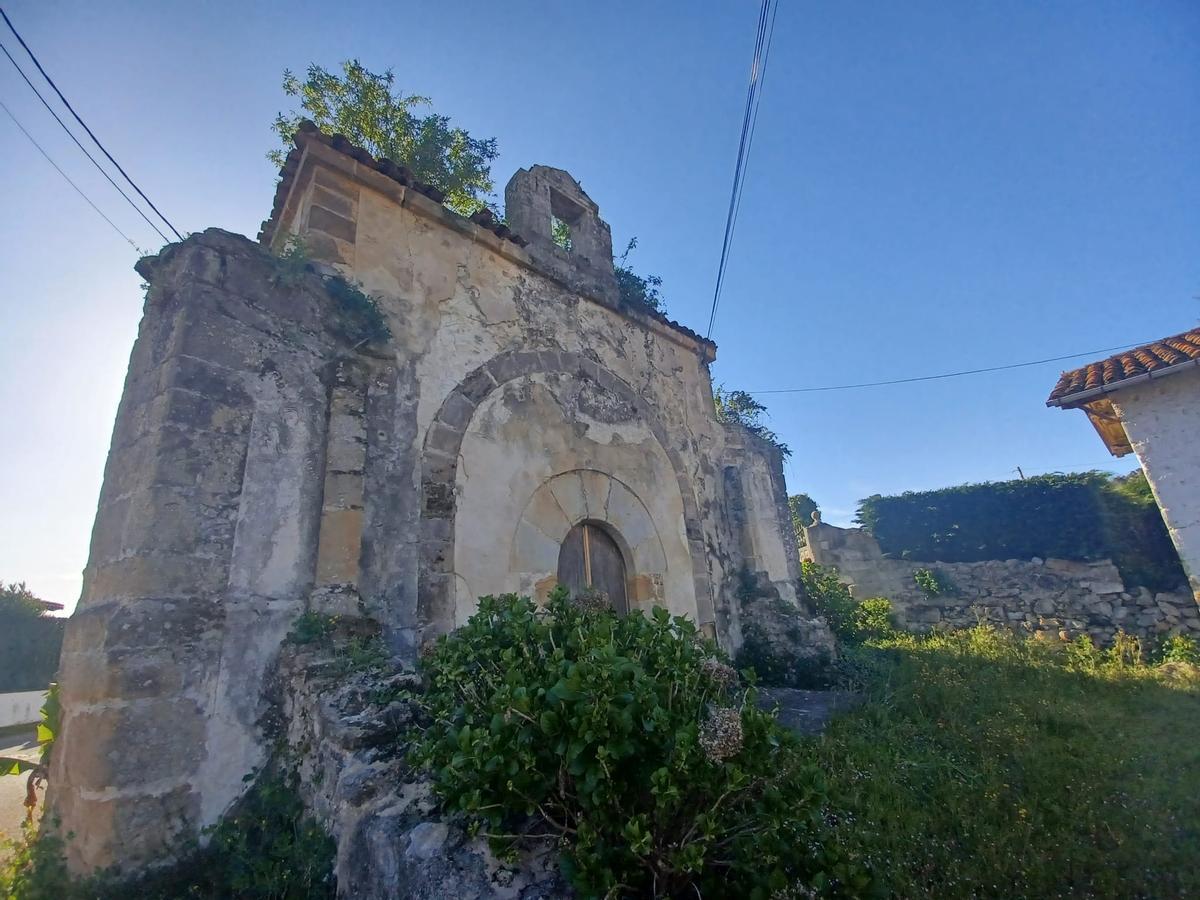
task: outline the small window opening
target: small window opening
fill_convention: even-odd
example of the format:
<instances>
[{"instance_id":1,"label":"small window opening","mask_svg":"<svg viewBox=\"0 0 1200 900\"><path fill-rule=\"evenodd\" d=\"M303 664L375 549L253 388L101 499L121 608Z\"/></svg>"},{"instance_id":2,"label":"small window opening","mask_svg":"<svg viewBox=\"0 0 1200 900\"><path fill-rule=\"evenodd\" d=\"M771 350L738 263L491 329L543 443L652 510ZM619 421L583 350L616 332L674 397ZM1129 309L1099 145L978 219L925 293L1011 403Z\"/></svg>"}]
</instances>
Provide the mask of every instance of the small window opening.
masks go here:
<instances>
[{"instance_id":1,"label":"small window opening","mask_svg":"<svg viewBox=\"0 0 1200 900\"><path fill-rule=\"evenodd\" d=\"M554 188L550 188L551 236L554 244L569 252L574 249L573 233L581 222L585 211L580 204Z\"/></svg>"},{"instance_id":2,"label":"small window opening","mask_svg":"<svg viewBox=\"0 0 1200 900\"><path fill-rule=\"evenodd\" d=\"M570 253L573 248L571 228L570 224L556 216L551 215L551 236L554 244L566 251Z\"/></svg>"}]
</instances>

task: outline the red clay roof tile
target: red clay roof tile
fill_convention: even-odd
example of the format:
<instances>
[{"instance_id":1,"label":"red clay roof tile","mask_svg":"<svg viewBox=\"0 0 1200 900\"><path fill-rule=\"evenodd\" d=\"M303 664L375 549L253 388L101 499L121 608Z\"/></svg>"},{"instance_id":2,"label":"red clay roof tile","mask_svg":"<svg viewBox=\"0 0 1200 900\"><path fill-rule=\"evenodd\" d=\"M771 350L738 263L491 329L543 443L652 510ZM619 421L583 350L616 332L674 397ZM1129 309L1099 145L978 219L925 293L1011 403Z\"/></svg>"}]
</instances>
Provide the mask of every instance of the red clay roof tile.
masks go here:
<instances>
[{"instance_id":1,"label":"red clay roof tile","mask_svg":"<svg viewBox=\"0 0 1200 900\"><path fill-rule=\"evenodd\" d=\"M1106 359L1063 373L1047 401L1048 405L1060 405L1071 400L1074 395L1087 391L1113 386L1132 378L1200 360L1200 327L1115 355Z\"/></svg>"}]
</instances>

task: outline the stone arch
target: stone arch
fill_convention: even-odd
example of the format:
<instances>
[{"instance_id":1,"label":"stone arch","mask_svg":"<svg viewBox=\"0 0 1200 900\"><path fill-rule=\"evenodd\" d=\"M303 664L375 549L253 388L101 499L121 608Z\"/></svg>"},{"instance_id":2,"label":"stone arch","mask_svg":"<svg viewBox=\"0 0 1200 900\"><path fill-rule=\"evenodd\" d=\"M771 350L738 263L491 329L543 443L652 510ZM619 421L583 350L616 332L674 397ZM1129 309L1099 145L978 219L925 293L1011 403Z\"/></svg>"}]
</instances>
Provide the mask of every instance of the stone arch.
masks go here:
<instances>
[{"instance_id":1,"label":"stone arch","mask_svg":"<svg viewBox=\"0 0 1200 900\"><path fill-rule=\"evenodd\" d=\"M509 558L512 570L530 579L532 584L556 571L561 545L572 527L588 521L604 527L621 551L629 579L627 595L631 609L645 608L662 599L663 579L667 572L667 552L657 526L644 502L629 485L612 475L595 469L580 468L559 473L543 481L527 501L513 534ZM551 585L546 582L544 590L533 589L539 601Z\"/></svg>"},{"instance_id":2,"label":"stone arch","mask_svg":"<svg viewBox=\"0 0 1200 900\"><path fill-rule=\"evenodd\" d=\"M471 372L448 394L426 432L422 453L422 476L420 548L417 601L417 623L424 633L422 638L449 630L455 618L454 547L456 504L455 486L459 453L466 430L479 404L498 387L516 378L539 374L561 374L585 378L632 405L668 457L682 501L685 530L691 562L698 617L702 625L714 622L714 606L696 500L682 457L673 448L654 408L621 378L595 360L571 351L542 350L503 352Z\"/></svg>"}]
</instances>

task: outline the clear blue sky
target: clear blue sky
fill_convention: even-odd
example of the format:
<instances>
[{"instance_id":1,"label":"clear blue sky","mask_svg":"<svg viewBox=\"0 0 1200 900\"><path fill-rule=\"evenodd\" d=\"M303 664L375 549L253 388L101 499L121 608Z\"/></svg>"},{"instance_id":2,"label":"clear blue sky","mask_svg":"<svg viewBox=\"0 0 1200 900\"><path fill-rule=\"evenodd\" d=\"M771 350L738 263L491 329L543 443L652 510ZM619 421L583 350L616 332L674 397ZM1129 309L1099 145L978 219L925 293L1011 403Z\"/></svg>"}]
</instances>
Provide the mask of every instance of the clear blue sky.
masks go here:
<instances>
[{"instance_id":1,"label":"clear blue sky","mask_svg":"<svg viewBox=\"0 0 1200 900\"><path fill-rule=\"evenodd\" d=\"M750 390L870 381L1027 360L1158 338L1194 325L1200 309L1200 3L1176 2L804 3L781 1L752 160L715 337L720 347L715 380ZM498 137L501 153L493 171L500 188L516 168L538 162L568 168L598 202L618 245L638 235L635 267L662 276L670 314L701 331L708 319L758 3L98 3L10 0L3 5L78 110L161 208L184 231L217 226L253 236L269 209L276 174L263 155L273 145L268 123L286 104L279 87L281 70L357 56L371 68L395 67L404 89L423 93L475 135ZM130 251L0 115L0 405L6 430L0 445L0 579L27 581L43 597L72 605L76 599L113 419L143 300ZM1049 366L920 385L769 397L771 424L795 452L787 470L790 490L811 492L834 523L848 522L862 496L1057 470L1133 467L1110 457L1082 415L1043 408L1060 366ZM0 58L0 97L78 182L142 247L157 249L156 238L67 141L7 63Z\"/></svg>"}]
</instances>

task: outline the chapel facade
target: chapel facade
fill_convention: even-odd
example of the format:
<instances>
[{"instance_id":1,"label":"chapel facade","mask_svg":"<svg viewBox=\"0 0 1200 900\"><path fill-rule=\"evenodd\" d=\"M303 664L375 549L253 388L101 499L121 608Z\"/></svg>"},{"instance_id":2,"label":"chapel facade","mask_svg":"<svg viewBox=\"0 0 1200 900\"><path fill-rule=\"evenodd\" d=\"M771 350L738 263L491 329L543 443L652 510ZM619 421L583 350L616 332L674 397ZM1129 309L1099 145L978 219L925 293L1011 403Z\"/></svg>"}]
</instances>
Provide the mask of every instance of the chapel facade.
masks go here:
<instances>
[{"instance_id":1,"label":"chapel facade","mask_svg":"<svg viewBox=\"0 0 1200 900\"><path fill-rule=\"evenodd\" d=\"M691 618L729 652L737 651L747 624L738 586L747 580L795 607L799 563L777 447L715 418L709 370L715 344L646 307L622 304L614 274L610 229L578 182L562 170L539 165L516 172L505 190L506 224L484 211L468 219L443 207L440 195L400 167L307 125L298 133L258 242L211 228L138 263L150 287L114 431L80 605L68 628L61 675L65 719L51 780L54 808L78 838L69 849L78 868L151 859L162 847L215 821L244 790L243 776L264 762L263 722L274 662L297 616L308 610L374 622L398 660L414 661L425 643L465 622L481 595L515 592L543 600L557 584L598 591L623 614L659 606ZM569 249L554 241L554 225L570 229ZM827 631L816 623L811 633L828 650ZM369 296L383 322L361 304Z\"/></svg>"}]
</instances>

